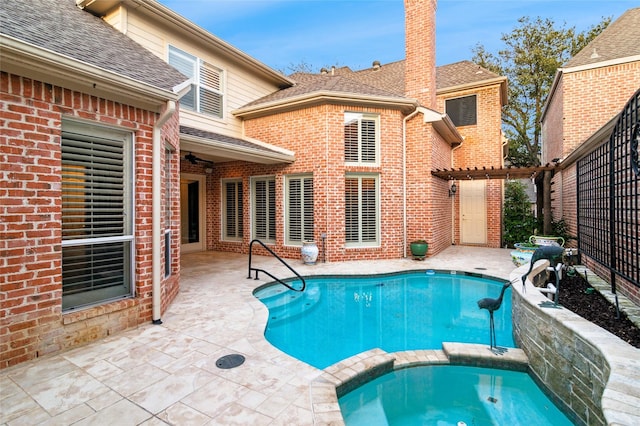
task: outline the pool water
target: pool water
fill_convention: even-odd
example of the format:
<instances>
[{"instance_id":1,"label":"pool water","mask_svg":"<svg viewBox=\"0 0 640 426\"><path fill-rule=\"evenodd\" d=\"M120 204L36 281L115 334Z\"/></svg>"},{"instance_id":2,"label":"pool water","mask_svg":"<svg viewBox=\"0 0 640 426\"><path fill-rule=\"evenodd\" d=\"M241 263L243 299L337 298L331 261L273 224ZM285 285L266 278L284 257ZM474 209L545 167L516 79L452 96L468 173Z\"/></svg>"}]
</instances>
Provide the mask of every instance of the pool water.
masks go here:
<instances>
[{"instance_id":1,"label":"pool water","mask_svg":"<svg viewBox=\"0 0 640 426\"><path fill-rule=\"evenodd\" d=\"M295 292L279 284L270 285L257 289L254 294L269 308L269 318L265 333L267 340L279 349L300 360L321 369L361 352L375 348L390 352L421 349L442 349L442 342L456 342L490 344L488 311L478 309L477 300L486 297L498 297L505 282L461 273L424 271L413 271L395 274L366 276L314 277L306 278L307 289L303 292ZM511 316L511 290L507 289L501 308L494 314L497 345L505 347L514 347Z\"/></svg>"},{"instance_id":2,"label":"pool water","mask_svg":"<svg viewBox=\"0 0 640 426\"><path fill-rule=\"evenodd\" d=\"M475 425L552 425L557 426L572 425L571 421L546 397L527 373L487 368L462 366L438 366L434 365L404 369L385 374L341 397L339 401L346 426L405 425Z\"/></svg>"}]
</instances>

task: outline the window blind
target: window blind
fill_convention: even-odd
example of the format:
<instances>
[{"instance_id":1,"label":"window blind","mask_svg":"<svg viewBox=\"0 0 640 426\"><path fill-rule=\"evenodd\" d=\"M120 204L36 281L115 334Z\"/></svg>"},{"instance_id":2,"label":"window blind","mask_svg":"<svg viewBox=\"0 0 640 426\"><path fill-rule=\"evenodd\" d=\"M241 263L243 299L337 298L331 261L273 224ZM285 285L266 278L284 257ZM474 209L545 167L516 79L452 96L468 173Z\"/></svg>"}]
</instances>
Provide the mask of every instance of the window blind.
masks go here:
<instances>
[{"instance_id":1,"label":"window blind","mask_svg":"<svg viewBox=\"0 0 640 426\"><path fill-rule=\"evenodd\" d=\"M125 133L104 131L81 125L68 127L63 123L61 151L62 165L62 245L63 309L69 309L131 294L131 246L133 239L133 228L130 202L132 189L131 159L127 151L130 147L129 135ZM82 133L66 131L64 127L83 128L88 131Z\"/></svg>"}]
</instances>

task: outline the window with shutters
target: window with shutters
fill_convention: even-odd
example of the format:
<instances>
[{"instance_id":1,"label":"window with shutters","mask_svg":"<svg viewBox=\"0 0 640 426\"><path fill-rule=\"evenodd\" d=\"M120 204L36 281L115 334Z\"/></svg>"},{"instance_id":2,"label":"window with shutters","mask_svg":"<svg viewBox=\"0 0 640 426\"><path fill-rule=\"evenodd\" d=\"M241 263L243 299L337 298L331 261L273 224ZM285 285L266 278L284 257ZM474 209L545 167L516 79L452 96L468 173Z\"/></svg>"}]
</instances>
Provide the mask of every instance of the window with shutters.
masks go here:
<instances>
[{"instance_id":1,"label":"window with shutters","mask_svg":"<svg viewBox=\"0 0 640 426\"><path fill-rule=\"evenodd\" d=\"M445 100L445 107L447 115L450 117L455 126L460 127L460 126L475 125L477 122L477 116L476 95L467 96L453 99Z\"/></svg>"},{"instance_id":2,"label":"window with shutters","mask_svg":"<svg viewBox=\"0 0 640 426\"><path fill-rule=\"evenodd\" d=\"M266 243L274 243L276 239L276 220L275 177L263 177L252 179L252 239L259 239Z\"/></svg>"},{"instance_id":3,"label":"window with shutters","mask_svg":"<svg viewBox=\"0 0 640 426\"><path fill-rule=\"evenodd\" d=\"M288 176L285 181L286 225L286 244L297 245L301 245L304 240L314 240L314 221L313 188L313 177L309 175L301 176Z\"/></svg>"},{"instance_id":4,"label":"window with shutters","mask_svg":"<svg viewBox=\"0 0 640 426\"><path fill-rule=\"evenodd\" d=\"M223 180L222 185L222 198L223 204L222 208L223 238L230 241L241 241L243 236L243 188L241 180Z\"/></svg>"},{"instance_id":5,"label":"window with shutters","mask_svg":"<svg viewBox=\"0 0 640 426\"><path fill-rule=\"evenodd\" d=\"M181 108L189 109L197 112L214 116L219 118L223 117L224 84L223 79L223 71L199 58L170 45L169 48L169 64L186 76L192 78L192 83L190 92L182 97L180 101Z\"/></svg>"},{"instance_id":6,"label":"window with shutters","mask_svg":"<svg viewBox=\"0 0 640 426\"><path fill-rule=\"evenodd\" d=\"M345 162L348 163L364 165L377 165L379 154L379 116L374 114L370 114L347 112L344 117Z\"/></svg>"},{"instance_id":7,"label":"window with shutters","mask_svg":"<svg viewBox=\"0 0 640 426\"><path fill-rule=\"evenodd\" d=\"M351 247L364 246L378 246L380 242L379 199L379 179L378 175L370 174L347 174L345 182L345 231L346 245Z\"/></svg>"},{"instance_id":8,"label":"window with shutters","mask_svg":"<svg viewBox=\"0 0 640 426\"><path fill-rule=\"evenodd\" d=\"M133 135L128 132L63 120L61 149L62 165L62 309L67 310L132 296L134 232L133 197Z\"/></svg>"}]
</instances>

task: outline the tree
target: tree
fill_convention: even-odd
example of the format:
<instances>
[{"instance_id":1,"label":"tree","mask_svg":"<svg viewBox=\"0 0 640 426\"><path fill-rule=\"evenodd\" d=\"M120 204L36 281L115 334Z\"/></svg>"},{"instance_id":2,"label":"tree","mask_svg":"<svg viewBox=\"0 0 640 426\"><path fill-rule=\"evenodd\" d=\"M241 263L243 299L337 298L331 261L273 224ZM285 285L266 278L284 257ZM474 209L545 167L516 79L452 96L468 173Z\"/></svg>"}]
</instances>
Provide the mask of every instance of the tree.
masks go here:
<instances>
[{"instance_id":1,"label":"tree","mask_svg":"<svg viewBox=\"0 0 640 426\"><path fill-rule=\"evenodd\" d=\"M585 32L577 33L575 27L567 28L563 25L559 27L550 19L522 17L518 21L519 25L509 34L503 34L501 38L506 47L498 52L497 56L487 51L482 44L477 44L473 50L473 61L481 66L508 78L509 102L503 109L502 116L505 135L509 143L509 160L513 165L520 166L539 165L541 127L540 122L545 100L552 86L556 70L584 47L607 27L612 18L605 18Z\"/></svg>"},{"instance_id":2,"label":"tree","mask_svg":"<svg viewBox=\"0 0 640 426\"><path fill-rule=\"evenodd\" d=\"M534 234L536 227L536 219L532 210L532 204L526 192L524 184L518 181L508 181L505 187L505 198L503 208L503 218L504 224L503 243L511 247L516 243L521 242L528 242L530 236Z\"/></svg>"}]
</instances>

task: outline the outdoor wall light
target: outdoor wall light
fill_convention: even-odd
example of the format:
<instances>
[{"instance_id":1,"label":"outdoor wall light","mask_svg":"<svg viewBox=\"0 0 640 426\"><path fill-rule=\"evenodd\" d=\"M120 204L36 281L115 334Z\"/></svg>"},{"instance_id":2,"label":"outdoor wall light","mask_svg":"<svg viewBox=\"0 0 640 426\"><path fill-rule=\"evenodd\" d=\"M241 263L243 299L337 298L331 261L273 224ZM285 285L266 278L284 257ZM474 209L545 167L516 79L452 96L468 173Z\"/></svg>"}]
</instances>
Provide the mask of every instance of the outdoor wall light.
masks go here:
<instances>
[{"instance_id":1,"label":"outdoor wall light","mask_svg":"<svg viewBox=\"0 0 640 426\"><path fill-rule=\"evenodd\" d=\"M455 182L450 186L449 191L449 197L454 197L457 191L457 187L455 183Z\"/></svg>"}]
</instances>

